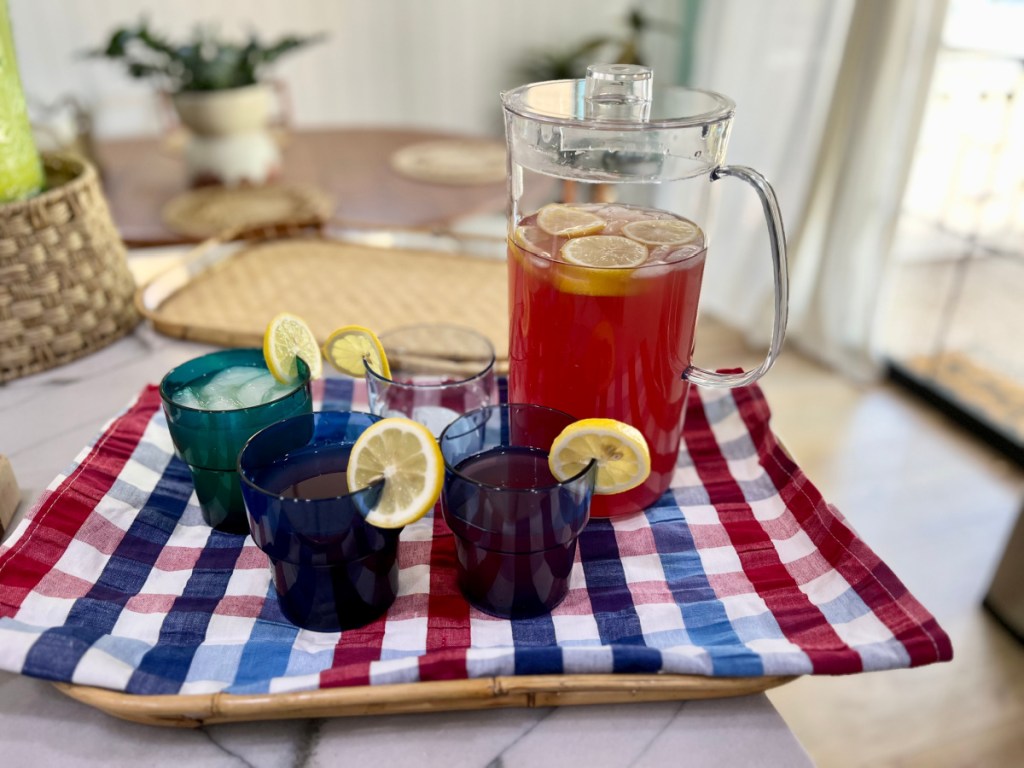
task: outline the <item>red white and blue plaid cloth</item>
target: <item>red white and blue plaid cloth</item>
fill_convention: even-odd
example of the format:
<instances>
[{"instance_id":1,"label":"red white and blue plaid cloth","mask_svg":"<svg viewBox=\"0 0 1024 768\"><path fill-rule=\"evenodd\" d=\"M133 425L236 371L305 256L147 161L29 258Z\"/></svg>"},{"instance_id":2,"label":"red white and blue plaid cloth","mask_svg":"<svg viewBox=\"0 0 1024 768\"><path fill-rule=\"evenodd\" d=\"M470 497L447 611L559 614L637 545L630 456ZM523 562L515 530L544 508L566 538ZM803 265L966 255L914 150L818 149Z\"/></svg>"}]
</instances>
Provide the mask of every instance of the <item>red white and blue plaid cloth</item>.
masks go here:
<instances>
[{"instance_id":1,"label":"red white and blue plaid cloth","mask_svg":"<svg viewBox=\"0 0 1024 768\"><path fill-rule=\"evenodd\" d=\"M386 616L359 630L323 634L295 628L279 612L266 559L250 538L213 531L202 522L187 468L174 454L156 387L149 386L53 483L0 549L0 668L26 675L141 694L256 693L515 674L672 673L718 676L838 674L922 665L952 658L951 644L942 629L786 455L769 428L769 408L757 386L729 391L693 391L673 487L647 513L613 520L592 520L581 537L569 595L550 615L510 622L472 610L457 590L452 536L438 513L406 528L401 537L399 595ZM318 408L366 409L365 386L354 380L329 379L314 386Z\"/></svg>"}]
</instances>

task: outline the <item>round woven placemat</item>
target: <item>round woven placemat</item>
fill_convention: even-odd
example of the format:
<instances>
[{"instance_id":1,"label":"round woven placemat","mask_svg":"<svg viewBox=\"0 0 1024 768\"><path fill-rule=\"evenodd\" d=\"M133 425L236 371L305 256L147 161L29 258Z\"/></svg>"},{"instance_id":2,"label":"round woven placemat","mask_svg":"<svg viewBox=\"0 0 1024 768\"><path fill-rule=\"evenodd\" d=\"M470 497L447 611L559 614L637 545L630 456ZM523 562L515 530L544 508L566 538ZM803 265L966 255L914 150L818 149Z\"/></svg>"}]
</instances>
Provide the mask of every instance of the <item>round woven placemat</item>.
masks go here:
<instances>
[{"instance_id":1,"label":"round woven placemat","mask_svg":"<svg viewBox=\"0 0 1024 768\"><path fill-rule=\"evenodd\" d=\"M322 239L291 239L247 245L195 277L161 303L144 310L159 331L175 337L233 346L259 345L269 320L280 311L294 312L306 320L321 343L337 327L350 324L364 325L379 333L416 323L445 323L470 327L492 340L502 370L508 356L507 282L505 262L499 260L421 250L382 248Z\"/></svg>"},{"instance_id":2,"label":"round woven placemat","mask_svg":"<svg viewBox=\"0 0 1024 768\"><path fill-rule=\"evenodd\" d=\"M267 186L230 188L218 187L204 187L181 194L168 202L161 211L165 226L177 233L192 238L212 237L233 229L245 230L260 227L285 226L317 226L329 219L333 208L332 201L322 192L309 186L285 184L276 184Z\"/></svg>"},{"instance_id":3,"label":"round woven placemat","mask_svg":"<svg viewBox=\"0 0 1024 768\"><path fill-rule=\"evenodd\" d=\"M487 184L503 182L506 177L506 152L504 143L475 140L439 140L409 145L395 152L391 158L391 165L396 172L416 180L446 184Z\"/></svg>"}]
</instances>

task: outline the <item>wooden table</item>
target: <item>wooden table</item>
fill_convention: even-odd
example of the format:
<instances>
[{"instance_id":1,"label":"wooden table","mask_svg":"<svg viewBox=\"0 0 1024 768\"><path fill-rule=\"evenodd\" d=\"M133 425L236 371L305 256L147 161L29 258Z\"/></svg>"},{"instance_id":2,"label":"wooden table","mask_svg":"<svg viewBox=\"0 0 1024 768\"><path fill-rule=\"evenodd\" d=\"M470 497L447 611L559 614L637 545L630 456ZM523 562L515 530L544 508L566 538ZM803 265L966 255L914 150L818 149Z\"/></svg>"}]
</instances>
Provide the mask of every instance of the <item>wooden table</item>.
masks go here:
<instances>
[{"instance_id":1,"label":"wooden table","mask_svg":"<svg viewBox=\"0 0 1024 768\"><path fill-rule=\"evenodd\" d=\"M406 177L393 170L390 163L392 155L403 147L421 142L469 137L417 130L371 127L351 127L287 132L282 139L283 170L282 181L314 185L335 200L334 215L342 225L382 229L405 228L430 229L446 227L461 217L504 211L506 196L505 182L474 184L445 184L425 182ZM165 203L188 189L181 144L164 137L99 142L95 151L113 217L128 247L143 247L187 242L187 238L166 228L160 216Z\"/></svg>"}]
</instances>

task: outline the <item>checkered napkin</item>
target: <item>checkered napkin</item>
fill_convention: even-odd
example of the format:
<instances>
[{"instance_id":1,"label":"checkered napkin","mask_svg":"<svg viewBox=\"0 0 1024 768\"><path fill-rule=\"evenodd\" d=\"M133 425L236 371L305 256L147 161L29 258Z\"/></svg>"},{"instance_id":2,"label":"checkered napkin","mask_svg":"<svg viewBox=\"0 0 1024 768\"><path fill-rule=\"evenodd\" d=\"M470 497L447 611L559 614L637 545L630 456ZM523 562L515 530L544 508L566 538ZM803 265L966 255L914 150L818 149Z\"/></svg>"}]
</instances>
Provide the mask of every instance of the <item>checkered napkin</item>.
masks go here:
<instances>
[{"instance_id":1,"label":"checkered napkin","mask_svg":"<svg viewBox=\"0 0 1024 768\"><path fill-rule=\"evenodd\" d=\"M0 550L0 668L27 675L141 694L282 692L330 687L519 674L672 673L721 676L835 674L913 666L951 659L950 640L931 616L818 492L781 448L769 428L769 410L756 386L726 392L693 390L673 486L646 514L590 522L580 538L568 596L550 615L515 621L493 618L470 607L457 590L453 538L437 512L401 533L399 595L386 616L361 629L324 634L298 629L281 616L265 558L248 537L220 533L203 524L186 465L174 456L156 387L148 387L50 487ZM328 378L313 390L319 408L366 409L366 394L361 382Z\"/></svg>"}]
</instances>

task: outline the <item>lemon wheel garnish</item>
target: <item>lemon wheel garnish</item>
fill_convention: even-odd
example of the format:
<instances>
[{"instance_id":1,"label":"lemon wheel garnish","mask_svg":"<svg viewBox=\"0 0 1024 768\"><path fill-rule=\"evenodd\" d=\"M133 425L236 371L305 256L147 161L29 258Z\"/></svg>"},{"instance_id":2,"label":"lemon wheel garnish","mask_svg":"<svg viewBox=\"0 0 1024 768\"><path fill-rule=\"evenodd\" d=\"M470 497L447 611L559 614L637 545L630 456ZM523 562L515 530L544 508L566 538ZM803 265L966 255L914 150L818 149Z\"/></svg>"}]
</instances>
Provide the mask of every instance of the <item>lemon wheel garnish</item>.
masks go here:
<instances>
[{"instance_id":1,"label":"lemon wheel garnish","mask_svg":"<svg viewBox=\"0 0 1024 768\"><path fill-rule=\"evenodd\" d=\"M427 514L439 498L444 478L444 462L437 441L426 427L409 419L396 417L384 419L373 424L358 438L350 453L347 470L347 480L350 491L364 488L381 479L385 481L377 503L365 517L367 522L381 528L397 528L413 523Z\"/></svg>"},{"instance_id":2,"label":"lemon wheel garnish","mask_svg":"<svg viewBox=\"0 0 1024 768\"><path fill-rule=\"evenodd\" d=\"M606 220L591 212L563 204L549 204L539 211L536 221L539 228L549 235L571 238L597 234L603 230L607 224Z\"/></svg>"},{"instance_id":3,"label":"lemon wheel garnish","mask_svg":"<svg viewBox=\"0 0 1024 768\"><path fill-rule=\"evenodd\" d=\"M622 227L622 233L629 238L643 244L653 246L672 246L681 245L698 240L699 229L691 222L674 219L663 219L661 220L644 220L631 222Z\"/></svg>"},{"instance_id":4,"label":"lemon wheel garnish","mask_svg":"<svg viewBox=\"0 0 1024 768\"><path fill-rule=\"evenodd\" d=\"M277 381L288 384L298 381L299 373L296 358L301 357L308 367L311 379L319 378L322 374L322 361L320 348L312 331L302 319L290 313L280 313L271 320L264 334L263 347L264 358L270 372Z\"/></svg>"},{"instance_id":5,"label":"lemon wheel garnish","mask_svg":"<svg viewBox=\"0 0 1024 768\"><path fill-rule=\"evenodd\" d=\"M635 240L624 237L611 235L607 236L600 235L575 238L564 244L560 252L561 257L566 262L583 266L609 268L635 267L644 263L648 256L647 248Z\"/></svg>"},{"instance_id":6,"label":"lemon wheel garnish","mask_svg":"<svg viewBox=\"0 0 1024 768\"><path fill-rule=\"evenodd\" d=\"M594 493L605 495L620 493L641 485L649 476L651 469L649 448L641 432L631 425L609 418L590 418L577 421L569 425L555 438L549 453L549 469L558 480L563 481L581 473L592 460L598 461Z\"/></svg>"},{"instance_id":7,"label":"lemon wheel garnish","mask_svg":"<svg viewBox=\"0 0 1024 768\"><path fill-rule=\"evenodd\" d=\"M391 378L390 368L382 344L374 332L357 324L339 328L332 332L324 344L323 353L330 364L340 372L355 377L365 376L364 360L370 368L385 378Z\"/></svg>"}]
</instances>

